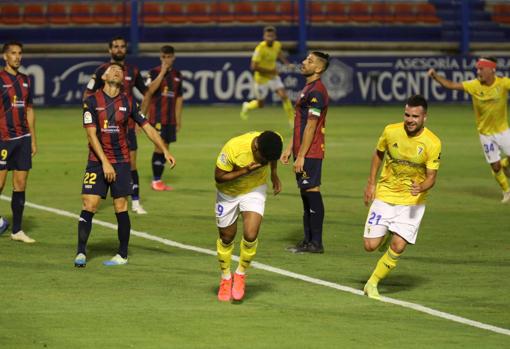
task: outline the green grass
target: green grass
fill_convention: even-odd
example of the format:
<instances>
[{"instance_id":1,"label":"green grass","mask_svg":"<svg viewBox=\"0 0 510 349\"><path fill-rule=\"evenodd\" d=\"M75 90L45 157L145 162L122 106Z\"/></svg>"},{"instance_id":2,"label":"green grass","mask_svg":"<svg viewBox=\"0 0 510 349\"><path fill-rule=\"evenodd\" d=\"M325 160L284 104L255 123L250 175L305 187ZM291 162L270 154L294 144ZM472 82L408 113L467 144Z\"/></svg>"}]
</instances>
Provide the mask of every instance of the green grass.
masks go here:
<instances>
[{"instance_id":1,"label":"green grass","mask_svg":"<svg viewBox=\"0 0 510 349\"><path fill-rule=\"evenodd\" d=\"M23 229L38 242L33 246L12 242L5 233L0 239L0 348L327 348L501 348L510 346L509 337L430 316L411 310L255 269L249 271L246 300L241 305L221 304L215 299L220 270L214 257L174 248L133 236L130 245L130 264L126 267L106 268L100 263L114 254L117 246L116 231L95 225L89 241L89 264L80 271L73 267L77 225L76 220L26 207ZM412 302L496 326L510 328L510 276L509 207L499 204L501 194L482 155L470 106L431 106L428 126L443 140L442 164L437 183L431 194L416 246L408 248L392 275L379 286L383 295ZM362 230L367 211L362 201L371 154L384 124L401 121L402 107L336 107L330 109L327 122L327 146L322 188L326 210L324 233L326 253L322 255L291 255L283 249L301 238L301 202L290 167L278 167L284 190L281 195L268 197L256 261L321 279L361 289L379 257L379 253L367 254L362 249ZM217 233L214 218L215 191L213 177L215 159L222 144L231 137L249 130L273 129L289 135L282 108L270 108L253 113L245 124L238 119L238 107L185 107L183 128L172 150L177 159L177 167L164 176L177 189L172 193L155 193L149 189L152 146L143 135L139 136L139 165L142 201L150 215L131 217L133 229L187 244L214 250ZM37 109L39 151L29 178L27 201L77 213L81 210L80 189L87 156L86 136L81 126L80 109ZM94 218L115 223L112 205L108 198ZM0 211L10 219L10 203L0 200ZM3 193L10 196L11 187L9 182Z\"/></svg>"}]
</instances>

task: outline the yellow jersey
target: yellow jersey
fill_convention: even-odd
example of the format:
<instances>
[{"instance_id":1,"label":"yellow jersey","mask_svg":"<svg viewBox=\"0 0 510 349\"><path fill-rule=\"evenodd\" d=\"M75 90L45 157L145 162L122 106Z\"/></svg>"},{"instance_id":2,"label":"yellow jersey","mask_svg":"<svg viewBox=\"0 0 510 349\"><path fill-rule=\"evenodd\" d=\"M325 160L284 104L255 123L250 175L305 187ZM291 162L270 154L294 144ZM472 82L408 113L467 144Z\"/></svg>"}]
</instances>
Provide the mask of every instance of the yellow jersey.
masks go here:
<instances>
[{"instance_id":1,"label":"yellow jersey","mask_svg":"<svg viewBox=\"0 0 510 349\"><path fill-rule=\"evenodd\" d=\"M472 101L476 119L477 130L480 134L487 135L491 135L505 131L509 128L507 116L507 107L508 91L510 88L510 78L506 77L496 77L494 83L490 86L482 85L478 79L471 80L462 82L463 87L466 92L472 96Z\"/></svg>"},{"instance_id":2,"label":"yellow jersey","mask_svg":"<svg viewBox=\"0 0 510 349\"><path fill-rule=\"evenodd\" d=\"M278 57L281 51L281 43L275 40L270 48L265 41L261 41L256 47L252 57L252 62L256 62L261 68L270 69L275 69ZM263 75L259 72L256 71L254 75L255 80L257 84L262 84L266 83L271 80L274 76Z\"/></svg>"},{"instance_id":3,"label":"yellow jersey","mask_svg":"<svg viewBox=\"0 0 510 349\"><path fill-rule=\"evenodd\" d=\"M253 139L260 135L262 132L251 132L232 138L225 144L217 158L216 165L219 169L229 172L247 166L255 161L252 150L252 145ZM269 165L265 165L249 173L230 181L216 184L217 189L224 194L232 196L236 196L247 193L257 187L266 183L269 171Z\"/></svg>"},{"instance_id":4,"label":"yellow jersey","mask_svg":"<svg viewBox=\"0 0 510 349\"><path fill-rule=\"evenodd\" d=\"M413 182L422 183L426 177L426 169L438 170L440 163L441 143L439 138L426 127L420 135L413 137L409 137L406 132L404 126L404 122L392 124L386 126L377 144L377 150L385 153L385 158L382 171L377 185L376 194L376 198L387 203L399 205L415 205L425 202L427 192L420 193L416 196L411 195L411 187Z\"/></svg>"}]
</instances>

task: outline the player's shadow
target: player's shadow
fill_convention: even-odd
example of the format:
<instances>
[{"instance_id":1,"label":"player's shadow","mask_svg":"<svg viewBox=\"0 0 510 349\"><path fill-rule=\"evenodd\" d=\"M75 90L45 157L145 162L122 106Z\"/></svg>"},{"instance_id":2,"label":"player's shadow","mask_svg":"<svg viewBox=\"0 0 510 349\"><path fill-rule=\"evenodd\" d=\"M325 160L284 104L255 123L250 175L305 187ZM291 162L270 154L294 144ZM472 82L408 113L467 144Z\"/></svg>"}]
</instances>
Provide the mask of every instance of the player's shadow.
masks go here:
<instances>
[{"instance_id":1,"label":"player's shadow","mask_svg":"<svg viewBox=\"0 0 510 349\"><path fill-rule=\"evenodd\" d=\"M423 277L411 274L398 274L398 276L388 278L384 280L378 285L378 289L381 295L387 295L417 288L427 283L428 279ZM359 285L359 289L362 291L367 279L359 280L359 279L355 281Z\"/></svg>"},{"instance_id":2,"label":"player's shadow","mask_svg":"<svg viewBox=\"0 0 510 349\"><path fill-rule=\"evenodd\" d=\"M432 257L410 256L406 256L406 259L410 260L414 260L420 263L436 264L445 265L471 265L478 266L482 267L487 266L499 267L510 266L510 260L496 260L490 261L486 259L459 259L440 257Z\"/></svg>"},{"instance_id":3,"label":"player's shadow","mask_svg":"<svg viewBox=\"0 0 510 349\"><path fill-rule=\"evenodd\" d=\"M103 258L106 256L111 257L118 253L118 240L113 240L111 241L103 241L99 242L89 243L87 247L87 257L88 261L98 258Z\"/></svg>"},{"instance_id":4,"label":"player's shadow","mask_svg":"<svg viewBox=\"0 0 510 349\"><path fill-rule=\"evenodd\" d=\"M262 281L258 280L252 283L247 281L245 294L243 302L252 300L256 298L260 294L273 292L274 287L269 283ZM210 292L216 296L217 296L219 285L215 285L210 288Z\"/></svg>"}]
</instances>

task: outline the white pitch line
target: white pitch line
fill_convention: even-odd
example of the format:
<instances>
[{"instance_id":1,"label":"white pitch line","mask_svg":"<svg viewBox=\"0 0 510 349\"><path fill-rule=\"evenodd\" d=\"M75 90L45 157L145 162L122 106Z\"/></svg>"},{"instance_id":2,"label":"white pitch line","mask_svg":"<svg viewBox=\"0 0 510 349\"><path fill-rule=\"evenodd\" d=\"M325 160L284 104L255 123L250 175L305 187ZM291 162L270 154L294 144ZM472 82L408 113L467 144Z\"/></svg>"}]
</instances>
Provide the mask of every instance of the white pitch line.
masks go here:
<instances>
[{"instance_id":1,"label":"white pitch line","mask_svg":"<svg viewBox=\"0 0 510 349\"><path fill-rule=\"evenodd\" d=\"M455 322L505 335L510 336L510 330L480 322L437 310L418 304L382 296L380 301L389 303ZM363 296L363 291L354 288L331 282L296 273L261 263L255 262L251 262L252 267L310 283L323 286L328 287L356 295ZM157 242L169 246L196 252L213 256L216 256L216 251L190 245L184 244L171 240L152 235L148 233L134 230L131 230L131 234L145 239ZM79 215L67 211L28 202L26 201L25 206L67 217L79 219ZM95 219L92 223L105 227L116 230L118 225ZM10 197L1 195L0 199L7 201L11 201ZM234 261L238 261L238 256L233 256Z\"/></svg>"}]
</instances>

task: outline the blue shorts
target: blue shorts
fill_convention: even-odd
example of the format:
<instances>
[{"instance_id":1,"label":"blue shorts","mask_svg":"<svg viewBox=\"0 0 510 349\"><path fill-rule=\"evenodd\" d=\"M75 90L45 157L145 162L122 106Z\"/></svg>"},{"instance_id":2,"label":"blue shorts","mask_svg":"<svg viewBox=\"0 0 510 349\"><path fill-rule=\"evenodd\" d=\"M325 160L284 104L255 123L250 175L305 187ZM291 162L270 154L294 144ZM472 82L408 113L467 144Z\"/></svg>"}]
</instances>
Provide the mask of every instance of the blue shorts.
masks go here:
<instances>
[{"instance_id":1,"label":"blue shorts","mask_svg":"<svg viewBox=\"0 0 510 349\"><path fill-rule=\"evenodd\" d=\"M28 171L32 168L31 141L31 136L27 136L21 138L5 141L0 141L0 170L9 170Z\"/></svg>"},{"instance_id":2,"label":"blue shorts","mask_svg":"<svg viewBox=\"0 0 510 349\"><path fill-rule=\"evenodd\" d=\"M132 179L130 165L129 163L116 163L112 165L116 173L116 179L114 182L108 183L105 178L101 163L99 162L89 160L85 173L82 186L82 194L93 195L97 195L104 199L106 198L109 187L111 190L111 197L116 198L128 196L132 194Z\"/></svg>"},{"instance_id":3,"label":"blue shorts","mask_svg":"<svg viewBox=\"0 0 510 349\"><path fill-rule=\"evenodd\" d=\"M159 133L161 137L167 145L173 142L176 142L176 125L167 124L163 125L159 123L157 123L152 126L159 132Z\"/></svg>"},{"instance_id":4,"label":"blue shorts","mask_svg":"<svg viewBox=\"0 0 510 349\"><path fill-rule=\"evenodd\" d=\"M303 190L309 189L318 186L320 186L321 182L321 177L322 159L309 158L305 158L304 167L304 171L301 173L296 173L296 179L298 187Z\"/></svg>"},{"instance_id":5,"label":"blue shorts","mask_svg":"<svg viewBox=\"0 0 510 349\"><path fill-rule=\"evenodd\" d=\"M132 151L136 151L138 147L137 144L137 140L136 129L134 128L128 128L127 137L129 150Z\"/></svg>"}]
</instances>

